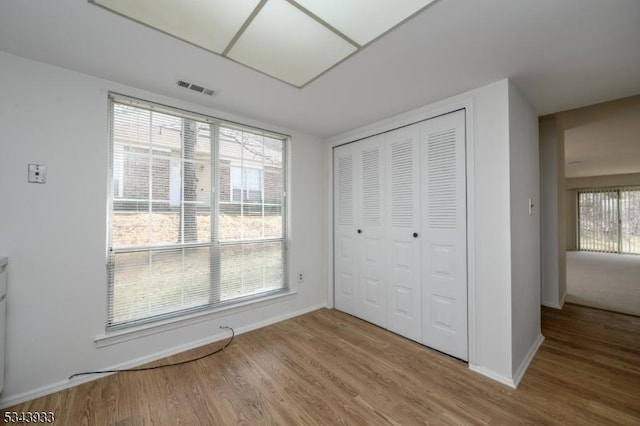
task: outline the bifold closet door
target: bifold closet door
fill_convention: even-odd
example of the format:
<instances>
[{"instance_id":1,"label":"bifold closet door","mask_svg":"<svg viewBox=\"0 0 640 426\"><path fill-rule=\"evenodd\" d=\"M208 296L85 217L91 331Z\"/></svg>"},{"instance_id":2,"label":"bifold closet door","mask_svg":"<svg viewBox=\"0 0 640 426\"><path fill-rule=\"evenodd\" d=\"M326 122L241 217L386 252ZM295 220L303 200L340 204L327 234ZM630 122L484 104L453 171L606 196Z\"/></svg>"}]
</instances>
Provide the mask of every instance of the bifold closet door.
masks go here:
<instances>
[{"instance_id":1,"label":"bifold closet door","mask_svg":"<svg viewBox=\"0 0 640 426\"><path fill-rule=\"evenodd\" d=\"M386 327L386 276L385 215L383 209L383 184L384 180L383 159L383 137L379 136L339 147L334 150L334 166L336 171L334 176L335 212L334 216L335 228L334 244L335 262L335 302L336 308L382 327Z\"/></svg>"},{"instance_id":2,"label":"bifold closet door","mask_svg":"<svg viewBox=\"0 0 640 426\"><path fill-rule=\"evenodd\" d=\"M468 360L467 293L467 246L466 229L465 114L462 110L426 121L420 124L421 216L423 235L421 240L422 280L422 343L463 360Z\"/></svg>"},{"instance_id":3,"label":"bifold closet door","mask_svg":"<svg viewBox=\"0 0 640 426\"><path fill-rule=\"evenodd\" d=\"M349 144L334 149L334 272L334 301L336 309L355 315L360 316L358 308L358 243L356 229L356 188L355 179L358 168L355 145Z\"/></svg>"},{"instance_id":4,"label":"bifold closet door","mask_svg":"<svg viewBox=\"0 0 640 426\"><path fill-rule=\"evenodd\" d=\"M388 196L387 209L389 221L387 236L387 258L388 268L387 279L388 283L387 296L387 329L416 341L420 341L421 314L420 277L420 242L419 161L419 128L417 124L385 133L387 179L386 183Z\"/></svg>"},{"instance_id":5,"label":"bifold closet door","mask_svg":"<svg viewBox=\"0 0 640 426\"><path fill-rule=\"evenodd\" d=\"M465 115L463 110L338 147L334 148L334 295L336 308L458 358L468 360L467 325L467 289Z\"/></svg>"},{"instance_id":6,"label":"bifold closet door","mask_svg":"<svg viewBox=\"0 0 640 426\"><path fill-rule=\"evenodd\" d=\"M358 246L358 286L359 292L357 306L361 318L382 327L386 327L386 269L385 216L383 209L383 183L385 179L383 144L384 140L383 136L374 136L356 144L359 169L355 181L357 185L357 213L356 218Z\"/></svg>"}]
</instances>

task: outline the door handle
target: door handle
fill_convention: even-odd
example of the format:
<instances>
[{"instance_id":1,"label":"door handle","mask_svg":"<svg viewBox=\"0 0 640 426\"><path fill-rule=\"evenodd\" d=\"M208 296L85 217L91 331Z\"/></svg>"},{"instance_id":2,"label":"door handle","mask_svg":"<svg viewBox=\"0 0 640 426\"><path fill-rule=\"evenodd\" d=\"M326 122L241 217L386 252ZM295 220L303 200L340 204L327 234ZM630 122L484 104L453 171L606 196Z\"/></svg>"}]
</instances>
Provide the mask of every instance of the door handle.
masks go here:
<instances>
[{"instance_id":1,"label":"door handle","mask_svg":"<svg viewBox=\"0 0 640 426\"><path fill-rule=\"evenodd\" d=\"M416 232L414 232L413 235L414 238L417 238L418 237L418 233Z\"/></svg>"},{"instance_id":2,"label":"door handle","mask_svg":"<svg viewBox=\"0 0 640 426\"><path fill-rule=\"evenodd\" d=\"M357 231L358 234L361 234L362 232L361 228L360 230L359 228Z\"/></svg>"}]
</instances>

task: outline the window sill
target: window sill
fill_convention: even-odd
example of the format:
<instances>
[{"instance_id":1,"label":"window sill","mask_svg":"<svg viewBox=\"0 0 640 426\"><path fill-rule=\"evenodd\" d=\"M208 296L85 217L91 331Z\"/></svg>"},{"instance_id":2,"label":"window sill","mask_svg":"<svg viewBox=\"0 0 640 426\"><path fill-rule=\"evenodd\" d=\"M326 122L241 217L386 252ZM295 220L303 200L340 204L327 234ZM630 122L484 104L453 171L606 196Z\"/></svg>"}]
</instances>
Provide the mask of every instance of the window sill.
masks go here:
<instances>
[{"instance_id":1,"label":"window sill","mask_svg":"<svg viewBox=\"0 0 640 426\"><path fill-rule=\"evenodd\" d=\"M94 339L97 348L101 348L152 335L210 320L220 316L223 314L240 312L255 308L256 303L262 306L281 301L283 299L293 297L297 292L294 290L289 290L288 292L242 302L235 304L204 311L180 317L168 319L160 322L129 328L125 330L119 330L97 335Z\"/></svg>"}]
</instances>

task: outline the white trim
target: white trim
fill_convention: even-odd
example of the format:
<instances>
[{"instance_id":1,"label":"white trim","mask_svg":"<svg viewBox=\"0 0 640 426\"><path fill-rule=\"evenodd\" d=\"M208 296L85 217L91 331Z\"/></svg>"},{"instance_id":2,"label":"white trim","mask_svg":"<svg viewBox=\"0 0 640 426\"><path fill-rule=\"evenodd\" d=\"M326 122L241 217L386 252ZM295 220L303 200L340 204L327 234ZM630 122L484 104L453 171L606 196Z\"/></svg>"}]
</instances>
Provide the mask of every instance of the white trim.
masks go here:
<instances>
[{"instance_id":1,"label":"white trim","mask_svg":"<svg viewBox=\"0 0 640 426\"><path fill-rule=\"evenodd\" d=\"M122 94L109 89L108 97L118 103L124 104L152 111L174 115L179 115L180 117L208 123L209 124L221 125L233 129L245 129L252 133L277 139L286 139L292 136L274 130L264 129L252 124L246 124L229 119L221 118L213 115L218 115L218 112L212 114L189 110L188 108L178 106L165 104L160 101L152 101L134 96Z\"/></svg>"},{"instance_id":2,"label":"white trim","mask_svg":"<svg viewBox=\"0 0 640 426\"><path fill-rule=\"evenodd\" d=\"M223 314L228 315L252 309L257 309L256 304L263 306L280 301L280 299L293 296L297 293L294 289L284 293L276 294L219 307L211 310L203 311L184 316L172 318L163 321L146 324L136 327L106 332L95 337L96 348L101 348L152 335L210 320L218 317Z\"/></svg>"},{"instance_id":3,"label":"white trim","mask_svg":"<svg viewBox=\"0 0 640 426\"><path fill-rule=\"evenodd\" d=\"M558 309L562 309L566 301L568 294L566 290L565 290L564 294L561 296L560 301L560 308Z\"/></svg>"},{"instance_id":4,"label":"white trim","mask_svg":"<svg viewBox=\"0 0 640 426\"><path fill-rule=\"evenodd\" d=\"M455 98L433 104L391 117L354 130L334 137L328 140L330 150L339 145L352 142L402 127L407 126L456 111L462 109L473 107L473 96L466 94Z\"/></svg>"},{"instance_id":5,"label":"white trim","mask_svg":"<svg viewBox=\"0 0 640 426\"><path fill-rule=\"evenodd\" d=\"M541 333L533 344L525 357L516 371L513 378L514 387L517 387L529 366L543 342L545 338Z\"/></svg>"},{"instance_id":6,"label":"white trim","mask_svg":"<svg viewBox=\"0 0 640 426\"><path fill-rule=\"evenodd\" d=\"M475 131L475 111L473 97L459 102L464 105L465 111L466 159L466 187L467 197L466 202L467 224L467 318L468 348L468 360L469 364L474 363L477 359L477 345L478 343L476 298L476 271L475 240Z\"/></svg>"},{"instance_id":7,"label":"white trim","mask_svg":"<svg viewBox=\"0 0 640 426\"><path fill-rule=\"evenodd\" d=\"M541 305L549 308L561 310L563 306L558 303L546 301L542 301Z\"/></svg>"},{"instance_id":8,"label":"white trim","mask_svg":"<svg viewBox=\"0 0 640 426\"><path fill-rule=\"evenodd\" d=\"M529 365L542 344L544 340L544 336L540 334L521 363L513 377L507 377L485 367L469 363L469 369L512 388L516 389L525 373Z\"/></svg>"},{"instance_id":9,"label":"white trim","mask_svg":"<svg viewBox=\"0 0 640 426\"><path fill-rule=\"evenodd\" d=\"M11 397L2 401L0 408L1 409L32 400L59 391L64 390L85 383L105 377L115 373L106 373L87 376L71 380L67 379L20 394ZM228 332L224 331L210 337L162 351L119 364L102 368L106 370L134 368L140 365L180 353L205 345L228 339ZM325 308L325 303L315 305L299 310L234 329L236 336L251 331L311 312Z\"/></svg>"},{"instance_id":10,"label":"white trim","mask_svg":"<svg viewBox=\"0 0 640 426\"><path fill-rule=\"evenodd\" d=\"M543 301L540 303L544 306L551 308L560 310L564 308L563 307L566 301L568 295L566 291L565 292L560 298L559 302L547 301Z\"/></svg>"},{"instance_id":11,"label":"white trim","mask_svg":"<svg viewBox=\"0 0 640 426\"><path fill-rule=\"evenodd\" d=\"M473 371L489 378L493 380L501 383L514 389L517 387L513 379L505 376L496 372L485 367L474 364L469 363L469 369Z\"/></svg>"},{"instance_id":12,"label":"white trim","mask_svg":"<svg viewBox=\"0 0 640 426\"><path fill-rule=\"evenodd\" d=\"M334 288L335 284L334 277L334 222L334 207L333 203L334 199L334 163L334 155L333 146L330 146L328 150L328 179L327 184L328 188L327 217L327 269L328 273L327 277L328 281L327 290L327 305L333 309L334 307Z\"/></svg>"}]
</instances>

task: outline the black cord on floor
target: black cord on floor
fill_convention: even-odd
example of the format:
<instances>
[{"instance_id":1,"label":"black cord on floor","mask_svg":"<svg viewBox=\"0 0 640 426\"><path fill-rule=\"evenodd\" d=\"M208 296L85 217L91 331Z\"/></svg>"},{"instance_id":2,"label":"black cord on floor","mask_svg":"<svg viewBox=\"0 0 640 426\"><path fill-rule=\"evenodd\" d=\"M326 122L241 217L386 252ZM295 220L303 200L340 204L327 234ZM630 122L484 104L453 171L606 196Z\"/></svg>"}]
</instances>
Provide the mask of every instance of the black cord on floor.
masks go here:
<instances>
[{"instance_id":1,"label":"black cord on floor","mask_svg":"<svg viewBox=\"0 0 640 426\"><path fill-rule=\"evenodd\" d=\"M182 365L200 360L214 355L220 352L226 348L231 344L235 337L235 332L233 328L226 326L220 326L220 328L226 329L230 330L232 334L230 339L221 347L212 352L196 358L179 362L149 367L136 368L128 369L122 369L104 370L83 372L74 374L69 377L69 380L79 376L86 375L110 373L128 372L145 371L175 366Z\"/></svg>"}]
</instances>

